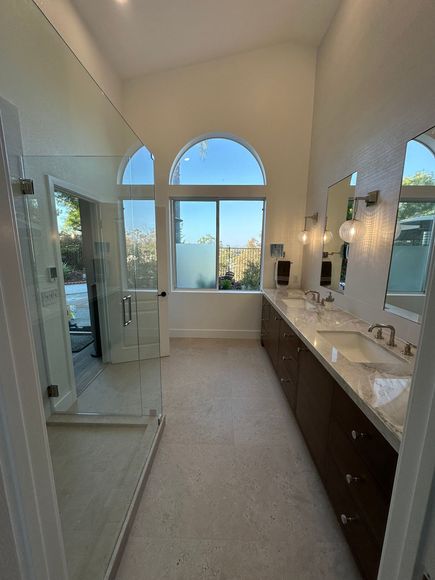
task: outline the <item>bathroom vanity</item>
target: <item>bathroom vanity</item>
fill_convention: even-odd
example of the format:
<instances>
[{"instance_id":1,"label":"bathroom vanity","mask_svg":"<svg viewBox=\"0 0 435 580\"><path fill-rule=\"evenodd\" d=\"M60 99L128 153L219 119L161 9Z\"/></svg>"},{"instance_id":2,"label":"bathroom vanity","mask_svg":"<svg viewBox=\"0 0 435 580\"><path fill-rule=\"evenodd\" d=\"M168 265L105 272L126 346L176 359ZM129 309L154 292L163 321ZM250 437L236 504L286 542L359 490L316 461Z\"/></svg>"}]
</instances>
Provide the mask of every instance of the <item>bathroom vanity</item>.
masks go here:
<instances>
[{"instance_id":1,"label":"bathroom vanity","mask_svg":"<svg viewBox=\"0 0 435 580\"><path fill-rule=\"evenodd\" d=\"M339 522L364 578L375 580L380 560L400 442L406 410L413 367L413 358L402 354L404 346L401 342L394 348L385 346L386 341L376 340L367 332L368 324L337 308L329 310L305 298L301 291L264 290L262 310L262 343L268 353L328 494Z\"/></svg>"}]
</instances>

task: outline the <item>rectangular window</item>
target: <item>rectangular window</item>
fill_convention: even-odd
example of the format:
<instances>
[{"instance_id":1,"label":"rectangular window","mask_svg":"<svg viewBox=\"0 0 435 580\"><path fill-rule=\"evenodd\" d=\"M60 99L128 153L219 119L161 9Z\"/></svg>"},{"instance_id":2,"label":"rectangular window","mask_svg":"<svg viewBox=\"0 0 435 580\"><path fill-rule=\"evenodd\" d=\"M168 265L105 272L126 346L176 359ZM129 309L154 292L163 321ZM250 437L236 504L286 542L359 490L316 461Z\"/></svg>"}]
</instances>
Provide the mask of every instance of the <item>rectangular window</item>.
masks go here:
<instances>
[{"instance_id":1,"label":"rectangular window","mask_svg":"<svg viewBox=\"0 0 435 580\"><path fill-rule=\"evenodd\" d=\"M256 291L260 290L261 278L264 200L173 200L172 206L174 266L175 289L207 289Z\"/></svg>"}]
</instances>

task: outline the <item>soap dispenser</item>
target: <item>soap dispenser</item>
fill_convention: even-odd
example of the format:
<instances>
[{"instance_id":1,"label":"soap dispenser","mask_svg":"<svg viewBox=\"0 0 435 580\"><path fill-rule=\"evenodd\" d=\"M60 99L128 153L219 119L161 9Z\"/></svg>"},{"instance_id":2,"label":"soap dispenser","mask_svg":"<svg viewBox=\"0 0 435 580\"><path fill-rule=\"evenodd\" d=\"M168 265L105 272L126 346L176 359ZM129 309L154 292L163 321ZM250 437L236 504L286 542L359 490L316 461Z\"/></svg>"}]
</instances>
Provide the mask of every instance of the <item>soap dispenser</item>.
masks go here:
<instances>
[{"instance_id":1,"label":"soap dispenser","mask_svg":"<svg viewBox=\"0 0 435 580\"><path fill-rule=\"evenodd\" d=\"M325 309L330 310L331 310L333 306L333 302L335 301L334 297L333 297L331 292L329 292L328 296L322 300L323 306L324 304Z\"/></svg>"}]
</instances>

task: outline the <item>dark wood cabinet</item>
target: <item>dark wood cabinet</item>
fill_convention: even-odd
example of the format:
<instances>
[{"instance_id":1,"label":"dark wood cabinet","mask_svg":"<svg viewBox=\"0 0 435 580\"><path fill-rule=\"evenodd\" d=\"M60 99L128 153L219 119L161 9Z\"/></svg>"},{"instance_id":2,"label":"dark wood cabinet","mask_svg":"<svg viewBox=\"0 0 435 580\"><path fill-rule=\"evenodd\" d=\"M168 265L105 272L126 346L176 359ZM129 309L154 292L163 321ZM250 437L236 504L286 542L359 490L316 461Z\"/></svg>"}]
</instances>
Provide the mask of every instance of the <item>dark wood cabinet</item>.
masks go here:
<instances>
[{"instance_id":1,"label":"dark wood cabinet","mask_svg":"<svg viewBox=\"0 0 435 580\"><path fill-rule=\"evenodd\" d=\"M262 317L262 343L268 353L276 372L278 372L279 340L280 326L281 318L272 306L263 298Z\"/></svg>"},{"instance_id":2,"label":"dark wood cabinet","mask_svg":"<svg viewBox=\"0 0 435 580\"><path fill-rule=\"evenodd\" d=\"M364 578L368 580L375 580L379 565L397 461L397 453L314 355L266 299L263 299L262 320L262 343L271 358L284 392L295 415L307 445L325 486L338 520Z\"/></svg>"},{"instance_id":3,"label":"dark wood cabinet","mask_svg":"<svg viewBox=\"0 0 435 580\"><path fill-rule=\"evenodd\" d=\"M324 475L328 433L332 400L335 381L307 348L303 347L300 351L299 356L298 395L297 399L296 416L298 422L314 461L321 475Z\"/></svg>"}]
</instances>

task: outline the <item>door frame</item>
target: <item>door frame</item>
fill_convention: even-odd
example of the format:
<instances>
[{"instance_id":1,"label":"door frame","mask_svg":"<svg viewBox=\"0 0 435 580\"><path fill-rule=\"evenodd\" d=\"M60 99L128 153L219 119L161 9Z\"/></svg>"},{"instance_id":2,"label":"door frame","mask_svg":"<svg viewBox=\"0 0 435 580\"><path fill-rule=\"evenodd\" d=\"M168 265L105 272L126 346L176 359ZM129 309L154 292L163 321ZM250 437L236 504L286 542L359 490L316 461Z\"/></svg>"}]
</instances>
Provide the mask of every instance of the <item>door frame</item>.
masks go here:
<instances>
[{"instance_id":1,"label":"door frame","mask_svg":"<svg viewBox=\"0 0 435 580\"><path fill-rule=\"evenodd\" d=\"M55 199L55 191L58 189L95 205L97 222L100 222L99 205L99 201L82 188L65 180L46 174L48 200L51 224L51 229L56 240L55 248L56 262L59 297L64 307L64 315L62 319L62 325L68 353L68 368L67 370L70 384L73 390L70 391L70 396L61 400L55 404L55 411L63 411L69 408L77 399L76 386L68 321L66 314L66 298L62 265ZM110 349L108 342L108 333L107 322L108 318L106 294L103 290L103 292L97 292L98 297L102 347L103 355L103 361L108 361ZM99 224L93 224L94 228L94 235L97 241L101 239Z\"/></svg>"},{"instance_id":2,"label":"door frame","mask_svg":"<svg viewBox=\"0 0 435 580\"><path fill-rule=\"evenodd\" d=\"M409 580L416 577L419 554L423 537L427 513L431 506L431 492L434 479L435 465L435 456L433 452L433 443L435 439L435 359L433 355L435 340L435 255L433 251L427 279L427 295L422 318L422 324L414 372L411 385L410 396L396 474L378 578L380 580Z\"/></svg>"},{"instance_id":3,"label":"door frame","mask_svg":"<svg viewBox=\"0 0 435 580\"><path fill-rule=\"evenodd\" d=\"M41 390L30 322L30 315L25 291L23 270L6 147L2 114L0 110L0 226L0 240L2 251L0 266L0 318L3 331L0 335L0 374L2 385L0 392L0 462L5 484L6 499L10 515L19 567L23 580L67 580L68 576L44 413Z\"/></svg>"}]
</instances>

